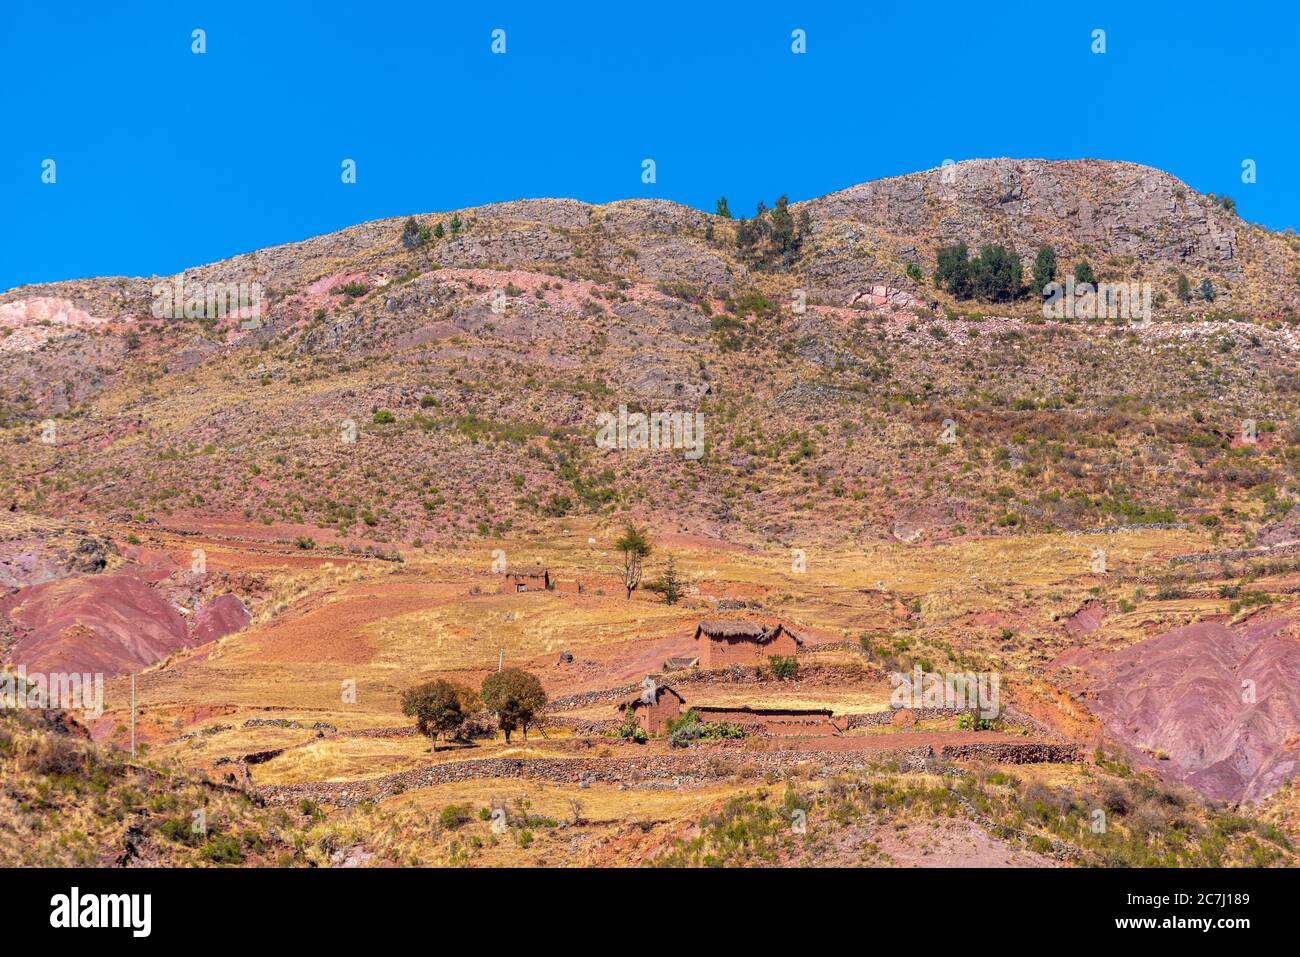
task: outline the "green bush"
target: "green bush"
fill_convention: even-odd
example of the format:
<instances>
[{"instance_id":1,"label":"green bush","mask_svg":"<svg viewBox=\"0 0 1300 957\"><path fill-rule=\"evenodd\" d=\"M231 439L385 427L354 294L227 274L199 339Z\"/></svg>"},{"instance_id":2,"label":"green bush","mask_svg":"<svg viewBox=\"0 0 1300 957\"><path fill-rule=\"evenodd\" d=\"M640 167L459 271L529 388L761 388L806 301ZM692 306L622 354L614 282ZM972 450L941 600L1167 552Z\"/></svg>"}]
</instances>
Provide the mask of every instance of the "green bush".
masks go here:
<instances>
[{"instance_id":1,"label":"green bush","mask_svg":"<svg viewBox=\"0 0 1300 957\"><path fill-rule=\"evenodd\" d=\"M792 680L798 677L799 669L798 661L796 656L782 656L774 655L769 657L769 668L773 677L778 680Z\"/></svg>"},{"instance_id":2,"label":"green bush","mask_svg":"<svg viewBox=\"0 0 1300 957\"><path fill-rule=\"evenodd\" d=\"M449 830L453 830L468 822L472 819L471 804L465 803L463 804L451 804L443 808L440 814L440 820L442 825Z\"/></svg>"}]
</instances>

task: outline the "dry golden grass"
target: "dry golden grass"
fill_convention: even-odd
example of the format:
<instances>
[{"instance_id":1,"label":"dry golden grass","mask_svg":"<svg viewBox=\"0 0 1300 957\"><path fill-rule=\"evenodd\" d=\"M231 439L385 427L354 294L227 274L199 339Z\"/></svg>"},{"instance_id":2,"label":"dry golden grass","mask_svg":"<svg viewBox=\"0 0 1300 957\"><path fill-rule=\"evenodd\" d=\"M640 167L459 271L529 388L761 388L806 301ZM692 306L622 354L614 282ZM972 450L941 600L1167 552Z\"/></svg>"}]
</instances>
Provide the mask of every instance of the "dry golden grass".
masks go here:
<instances>
[{"instance_id":1,"label":"dry golden grass","mask_svg":"<svg viewBox=\"0 0 1300 957\"><path fill-rule=\"evenodd\" d=\"M273 584L268 610L250 628L139 677L140 707L180 725L152 747L193 767L210 768L214 759L282 746L291 750L254 771L263 783L366 777L450 759L452 752L429 753L420 739L314 739L311 730L241 729L193 741L175 740L181 731L212 723L240 725L251 716L326 722L344 730L408 725L397 701L404 687L443 673L472 684L496 666L497 654L540 671L553 697L572 691L617 686L635 666L653 671L661 661L643 650L653 639L687 635L712 606L696 598L674 607L655 600L627 600L619 594L498 593L490 567L493 548L501 547L518 562L540 562L560 578L613 573L612 531L589 521L560 522L547 533L450 552L412 551L404 564L328 560L302 566L256 555ZM926 547L875 545L863 552L809 550L809 574L792 575L787 554L678 539L669 542L680 567L701 593L742 595L760 600L771 615L814 628L819 640L855 639L863 633L903 634L926 654L937 654L926 641L989 655L1004 643L995 627L961 627L965 613L995 611L1025 630L1051 631L1056 647L1068 644L1050 616L1072 611L1104 577L1088 574L1093 547L1105 548L1112 573L1149 564L1205 545L1197 533L1142 530L1101 536L1029 535ZM845 687L772 684L700 687L696 703L731 706L831 708L837 714L882 710L888 706L887 682ZM1133 641L1150 633L1153 620L1170 627L1225 608L1218 598L1143 602L1135 612L1112 614L1099 641ZM124 723L129 695L125 681L109 682L109 719ZM859 654L839 651L806 656L808 664L862 667ZM572 673L551 668L560 649L571 651L588 664ZM239 547L228 544L213 548L222 566L240 567ZM894 599L921 600L921 613L910 620L898 616ZM573 714L610 719L613 707L600 703ZM355 681L356 703L342 702L342 682ZM475 757L497 753L494 744L472 750ZM1013 667L1006 674L1008 690L1018 680ZM528 746L546 750L544 738ZM217 718L203 708L223 709Z\"/></svg>"}]
</instances>

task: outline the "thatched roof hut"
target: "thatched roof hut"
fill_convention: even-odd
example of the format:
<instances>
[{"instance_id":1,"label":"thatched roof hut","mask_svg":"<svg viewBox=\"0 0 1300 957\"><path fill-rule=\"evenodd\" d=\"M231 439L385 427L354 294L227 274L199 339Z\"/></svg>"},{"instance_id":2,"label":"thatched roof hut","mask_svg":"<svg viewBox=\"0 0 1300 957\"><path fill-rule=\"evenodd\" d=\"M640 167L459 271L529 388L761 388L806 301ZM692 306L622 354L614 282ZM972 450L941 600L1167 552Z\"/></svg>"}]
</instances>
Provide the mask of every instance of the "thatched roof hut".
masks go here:
<instances>
[{"instance_id":1,"label":"thatched roof hut","mask_svg":"<svg viewBox=\"0 0 1300 957\"><path fill-rule=\"evenodd\" d=\"M538 566L520 566L508 568L503 572L502 592L517 591L547 590L551 588L551 581L548 568Z\"/></svg>"},{"instance_id":2,"label":"thatched roof hut","mask_svg":"<svg viewBox=\"0 0 1300 957\"><path fill-rule=\"evenodd\" d=\"M702 636L707 638L752 641L761 645L769 644L783 635L788 635L796 645L803 646L803 640L779 622L769 628L748 619L711 619L700 621L695 635L696 641Z\"/></svg>"}]
</instances>

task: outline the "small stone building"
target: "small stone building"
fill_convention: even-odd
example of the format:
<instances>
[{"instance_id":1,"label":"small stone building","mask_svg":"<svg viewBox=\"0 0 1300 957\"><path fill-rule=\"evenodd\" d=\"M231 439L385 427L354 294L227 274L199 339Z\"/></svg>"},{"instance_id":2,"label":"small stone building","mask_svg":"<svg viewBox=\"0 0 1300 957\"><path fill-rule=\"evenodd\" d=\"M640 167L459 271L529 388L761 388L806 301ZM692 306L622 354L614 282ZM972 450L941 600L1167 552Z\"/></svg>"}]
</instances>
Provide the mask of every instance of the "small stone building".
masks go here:
<instances>
[{"instance_id":1,"label":"small stone building","mask_svg":"<svg viewBox=\"0 0 1300 957\"><path fill-rule=\"evenodd\" d=\"M661 685L654 688L652 692L648 689L632 695L616 704L616 710L625 714L628 708L634 709L638 722L648 735L654 737L666 735L668 722L677 718L682 714L685 699L676 691L667 685Z\"/></svg>"},{"instance_id":2,"label":"small stone building","mask_svg":"<svg viewBox=\"0 0 1300 957\"><path fill-rule=\"evenodd\" d=\"M736 665L755 665L763 663L771 656L795 656L803 644L802 640L780 623L767 627L746 619L715 619L702 621L697 628L695 639L699 644L699 668L706 670L721 669Z\"/></svg>"},{"instance_id":3,"label":"small stone building","mask_svg":"<svg viewBox=\"0 0 1300 957\"><path fill-rule=\"evenodd\" d=\"M521 567L508 569L502 573L503 580L499 590L501 593L514 592L542 591L551 589L551 581L548 569L541 567Z\"/></svg>"}]
</instances>

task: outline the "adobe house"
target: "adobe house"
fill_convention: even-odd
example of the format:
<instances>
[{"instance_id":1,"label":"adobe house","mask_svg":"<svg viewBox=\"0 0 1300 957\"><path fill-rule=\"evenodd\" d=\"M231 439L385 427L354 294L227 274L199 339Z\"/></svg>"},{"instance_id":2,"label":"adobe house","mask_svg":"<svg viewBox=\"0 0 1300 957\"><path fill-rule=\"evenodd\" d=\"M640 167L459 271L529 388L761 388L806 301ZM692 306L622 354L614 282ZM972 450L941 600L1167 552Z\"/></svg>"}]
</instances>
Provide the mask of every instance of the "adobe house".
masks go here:
<instances>
[{"instance_id":1,"label":"adobe house","mask_svg":"<svg viewBox=\"0 0 1300 957\"><path fill-rule=\"evenodd\" d=\"M548 569L541 567L521 567L506 570L503 574L503 581L499 589L500 593L550 590L551 582Z\"/></svg>"},{"instance_id":2,"label":"adobe house","mask_svg":"<svg viewBox=\"0 0 1300 957\"><path fill-rule=\"evenodd\" d=\"M653 690L653 701L647 701L650 691L640 691L619 702L616 706L616 710L624 714L628 708L634 709L638 723L652 737L666 735L668 722L681 716L684 699L678 692L668 686L660 685Z\"/></svg>"},{"instance_id":3,"label":"adobe house","mask_svg":"<svg viewBox=\"0 0 1300 957\"><path fill-rule=\"evenodd\" d=\"M765 627L755 622L743 619L716 619L701 621L694 636L699 645L699 667L705 670L720 669L736 665L758 665L771 656L795 656L804 642L780 623L770 627Z\"/></svg>"}]
</instances>

